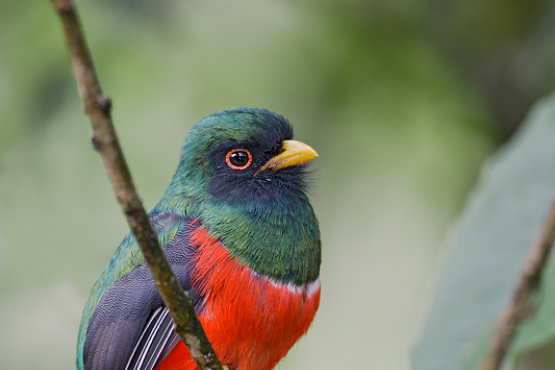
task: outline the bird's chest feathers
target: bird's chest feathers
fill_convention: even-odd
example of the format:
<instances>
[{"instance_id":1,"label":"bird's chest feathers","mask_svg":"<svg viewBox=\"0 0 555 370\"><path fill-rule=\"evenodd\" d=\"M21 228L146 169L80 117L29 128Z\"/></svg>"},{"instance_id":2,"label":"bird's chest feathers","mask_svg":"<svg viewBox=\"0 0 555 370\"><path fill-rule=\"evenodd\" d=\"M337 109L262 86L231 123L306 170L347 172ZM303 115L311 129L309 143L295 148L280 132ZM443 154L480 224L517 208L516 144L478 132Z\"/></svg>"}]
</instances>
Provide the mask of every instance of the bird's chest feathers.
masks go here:
<instances>
[{"instance_id":1,"label":"bird's chest feathers","mask_svg":"<svg viewBox=\"0 0 555 370\"><path fill-rule=\"evenodd\" d=\"M210 340L213 342L216 351L224 363L235 364L240 369L262 369L271 368L308 329L318 307L320 295L320 279L300 286L276 283L255 273L246 265L242 264L235 258L230 256L228 252L217 240L210 238L204 229L200 228L194 232L193 238L199 246L192 275L193 284L206 301L205 305L199 316Z\"/></svg>"},{"instance_id":2,"label":"bird's chest feathers","mask_svg":"<svg viewBox=\"0 0 555 370\"><path fill-rule=\"evenodd\" d=\"M224 245L230 256L235 257L257 274L270 278L272 281L299 286L313 282L318 278L321 259L321 248L319 228L311 206L306 198L285 201L280 204L248 204L240 205L223 202L218 203L200 212L201 222L207 231Z\"/></svg>"}]
</instances>

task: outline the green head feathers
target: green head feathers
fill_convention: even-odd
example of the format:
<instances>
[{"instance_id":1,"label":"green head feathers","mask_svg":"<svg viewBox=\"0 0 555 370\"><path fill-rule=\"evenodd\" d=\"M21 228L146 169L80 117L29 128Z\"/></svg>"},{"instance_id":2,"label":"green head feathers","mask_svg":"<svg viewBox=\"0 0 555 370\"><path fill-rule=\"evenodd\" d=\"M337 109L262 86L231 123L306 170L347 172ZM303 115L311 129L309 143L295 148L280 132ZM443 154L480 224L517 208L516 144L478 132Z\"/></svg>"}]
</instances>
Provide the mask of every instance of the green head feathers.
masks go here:
<instances>
[{"instance_id":1,"label":"green head feathers","mask_svg":"<svg viewBox=\"0 0 555 370\"><path fill-rule=\"evenodd\" d=\"M236 108L215 113L200 120L190 131L185 140L177 170L168 189L154 211L171 209L181 214L196 214L210 234L220 240L232 256L236 257L256 272L277 281L299 285L313 281L318 277L320 262L320 235L317 221L306 195L306 169L304 164L316 156L314 150L303 144L292 140L293 131L288 121L279 115L261 108Z\"/></svg>"}]
</instances>

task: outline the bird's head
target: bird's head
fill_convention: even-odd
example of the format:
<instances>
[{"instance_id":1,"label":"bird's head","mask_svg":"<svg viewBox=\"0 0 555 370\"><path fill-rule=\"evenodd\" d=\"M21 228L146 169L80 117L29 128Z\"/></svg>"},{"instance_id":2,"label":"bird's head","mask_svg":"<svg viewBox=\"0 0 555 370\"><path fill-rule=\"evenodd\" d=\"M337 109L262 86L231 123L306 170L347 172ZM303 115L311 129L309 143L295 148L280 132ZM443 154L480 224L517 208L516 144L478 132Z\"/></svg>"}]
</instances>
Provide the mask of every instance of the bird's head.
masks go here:
<instances>
[{"instance_id":1,"label":"bird's head","mask_svg":"<svg viewBox=\"0 0 555 370\"><path fill-rule=\"evenodd\" d=\"M272 279L277 282L293 283L298 286L315 280L319 276L320 256L320 234L317 220L305 192L305 164L318 156L308 145L292 140L293 131L288 121L281 116L261 108L234 108L209 115L193 126L185 140L177 170L168 189L153 211L157 212L170 209L184 215L195 214L209 234L225 246L230 255L237 258L258 274Z\"/></svg>"},{"instance_id":2,"label":"bird's head","mask_svg":"<svg viewBox=\"0 0 555 370\"><path fill-rule=\"evenodd\" d=\"M305 164L318 156L314 149L303 143L292 140L293 134L292 127L286 119L279 115L261 108L234 108L209 115L193 126L185 140L182 150L179 165L169 190L174 194L179 193L199 199L216 199L234 202L253 201L268 202L282 197L286 194L294 196L302 193L305 187Z\"/></svg>"}]
</instances>

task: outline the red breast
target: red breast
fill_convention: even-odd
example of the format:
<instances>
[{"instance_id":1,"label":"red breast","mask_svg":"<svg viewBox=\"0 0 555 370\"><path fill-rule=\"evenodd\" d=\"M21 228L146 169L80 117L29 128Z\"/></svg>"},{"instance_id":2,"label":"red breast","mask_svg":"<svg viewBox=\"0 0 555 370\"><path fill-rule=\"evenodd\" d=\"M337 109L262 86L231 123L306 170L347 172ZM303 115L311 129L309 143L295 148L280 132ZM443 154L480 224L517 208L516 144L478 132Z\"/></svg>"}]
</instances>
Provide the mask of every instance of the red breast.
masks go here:
<instances>
[{"instance_id":1,"label":"red breast","mask_svg":"<svg viewBox=\"0 0 555 370\"><path fill-rule=\"evenodd\" d=\"M198 228L192 236L193 245L199 245L195 267L193 271L193 285L206 301L199 318L220 360L232 370L271 370L302 335L306 333L318 309L320 297L320 284L319 280L301 287L277 283L258 275L234 258L230 257L226 249L216 240L210 237L204 228ZM196 366L184 344L181 341L155 370L197 370Z\"/></svg>"}]
</instances>

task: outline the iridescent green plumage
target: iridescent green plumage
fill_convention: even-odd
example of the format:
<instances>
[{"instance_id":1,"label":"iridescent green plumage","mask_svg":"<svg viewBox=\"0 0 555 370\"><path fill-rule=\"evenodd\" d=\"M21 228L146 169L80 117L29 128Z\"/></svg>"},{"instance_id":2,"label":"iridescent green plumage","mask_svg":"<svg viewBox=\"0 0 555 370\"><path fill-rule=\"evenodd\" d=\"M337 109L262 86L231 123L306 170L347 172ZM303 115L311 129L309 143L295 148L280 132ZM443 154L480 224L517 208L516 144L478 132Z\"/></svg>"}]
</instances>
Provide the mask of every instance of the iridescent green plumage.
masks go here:
<instances>
[{"instance_id":1,"label":"iridescent green plumage","mask_svg":"<svg viewBox=\"0 0 555 370\"><path fill-rule=\"evenodd\" d=\"M320 237L317 220L304 192L304 166L295 166L274 172L254 173L260 167L279 152L283 141L292 139L292 131L287 121L282 117L264 109L246 108L236 108L215 113L199 121L190 131L185 141L177 170L167 190L151 212L151 220L162 245L168 244L183 227L182 217L194 215L211 235L225 246L230 256L235 257L257 274L264 276L276 282L298 286L315 281L319 277L320 255ZM145 262L132 234L128 235L118 248L108 266L94 286L83 313L78 339L77 370L83 370L83 351L90 319L103 296L115 283ZM253 166L245 171L231 171L225 164L225 152L237 147L246 147L253 152ZM170 211L178 217L157 219L157 215Z\"/></svg>"},{"instance_id":2,"label":"iridescent green plumage","mask_svg":"<svg viewBox=\"0 0 555 370\"><path fill-rule=\"evenodd\" d=\"M170 209L197 214L208 231L225 245L231 254L250 266L253 271L278 281L300 285L314 280L319 276L320 256L320 245L318 223L304 191L304 185L288 196L280 196L288 189L272 189L276 195L268 201L236 199L230 199L212 194L205 188L213 178L214 167L206 155L223 143L233 140L238 143L259 141L265 136L271 136L272 131L288 129L275 124L277 120L284 120L281 116L263 109L237 108L216 113L203 119L192 128L185 141L177 171L168 189L156 207L157 211ZM298 175L299 168L294 168L295 174Z\"/></svg>"}]
</instances>

